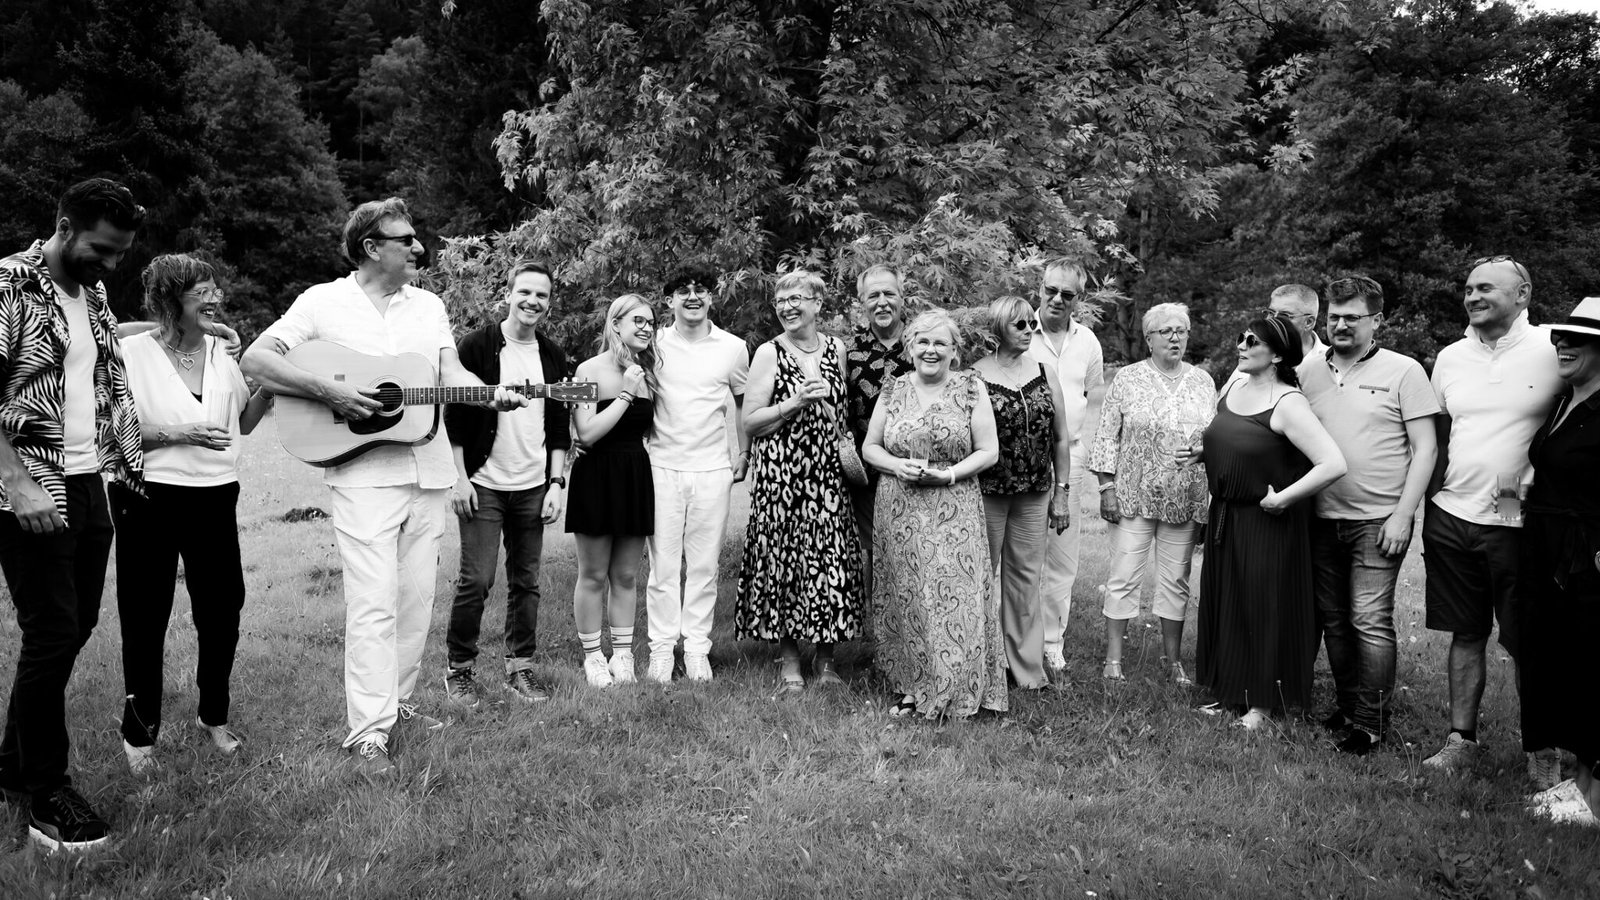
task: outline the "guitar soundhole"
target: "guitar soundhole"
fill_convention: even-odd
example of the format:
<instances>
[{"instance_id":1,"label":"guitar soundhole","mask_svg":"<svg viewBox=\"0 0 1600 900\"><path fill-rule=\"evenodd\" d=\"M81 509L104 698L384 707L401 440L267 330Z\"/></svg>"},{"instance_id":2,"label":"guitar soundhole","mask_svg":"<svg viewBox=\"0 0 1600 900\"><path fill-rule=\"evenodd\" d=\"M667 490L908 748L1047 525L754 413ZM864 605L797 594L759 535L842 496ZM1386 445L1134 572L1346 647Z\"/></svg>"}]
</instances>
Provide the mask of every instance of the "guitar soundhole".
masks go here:
<instances>
[{"instance_id":1,"label":"guitar soundhole","mask_svg":"<svg viewBox=\"0 0 1600 900\"><path fill-rule=\"evenodd\" d=\"M391 428L400 421L404 408L402 401L403 397L402 385L392 382L382 382L375 385L379 393L378 398L383 406L373 415L367 419L347 422L352 434L374 434Z\"/></svg>"}]
</instances>

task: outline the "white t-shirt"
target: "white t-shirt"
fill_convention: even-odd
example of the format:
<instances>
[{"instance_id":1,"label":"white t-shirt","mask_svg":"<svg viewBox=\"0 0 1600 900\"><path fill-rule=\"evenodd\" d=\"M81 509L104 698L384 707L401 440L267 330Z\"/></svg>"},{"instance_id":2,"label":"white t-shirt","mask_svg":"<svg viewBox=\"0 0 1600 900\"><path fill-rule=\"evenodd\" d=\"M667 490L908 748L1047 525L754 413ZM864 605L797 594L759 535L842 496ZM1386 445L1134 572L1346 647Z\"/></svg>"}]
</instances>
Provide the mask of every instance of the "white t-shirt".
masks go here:
<instances>
[{"instance_id":1,"label":"white t-shirt","mask_svg":"<svg viewBox=\"0 0 1600 900\"><path fill-rule=\"evenodd\" d=\"M1508 525L1520 528L1521 522L1501 520L1495 510L1496 480L1499 473L1517 473L1524 484L1532 479L1527 449L1563 387L1547 327L1530 325L1525 311L1492 349L1478 337L1477 330L1469 326L1464 337L1439 352L1432 376L1432 385L1443 413L1451 417L1447 466L1443 488L1431 499L1439 508L1461 519L1482 525Z\"/></svg>"},{"instance_id":2,"label":"white t-shirt","mask_svg":"<svg viewBox=\"0 0 1600 900\"><path fill-rule=\"evenodd\" d=\"M239 418L249 398L248 386L235 361L225 352L216 338L206 337L202 399L196 400L161 346L158 332L151 331L125 338L121 344L130 387L142 422L147 424L172 425L205 420L227 427L234 439L226 450L215 450L183 443L144 449L144 479L156 483L197 487L222 485L237 482L237 462L240 449Z\"/></svg>"},{"instance_id":3,"label":"white t-shirt","mask_svg":"<svg viewBox=\"0 0 1600 900\"><path fill-rule=\"evenodd\" d=\"M654 433L650 439L649 452L651 465L682 472L700 472L731 468L726 417L726 403L730 394L742 398L749 371L749 353L743 341L712 324L708 335L695 341L687 341L673 325L657 330L657 350L661 363L659 374L660 388L654 403Z\"/></svg>"},{"instance_id":4,"label":"white t-shirt","mask_svg":"<svg viewBox=\"0 0 1600 900\"><path fill-rule=\"evenodd\" d=\"M436 376L440 351L455 346L444 304L436 294L409 285L403 288L390 299L387 310L381 315L351 274L335 281L311 286L295 300L283 317L263 332L291 349L308 340L330 340L358 353L379 356L418 353L432 362ZM334 487L374 487L415 484L424 489L442 489L455 485L456 471L442 423L431 440L416 446L379 446L348 462L324 469L324 482Z\"/></svg>"},{"instance_id":5,"label":"white t-shirt","mask_svg":"<svg viewBox=\"0 0 1600 900\"><path fill-rule=\"evenodd\" d=\"M95 435L94 369L98 358L98 349L91 327L87 305L87 292L80 286L77 296L70 296L56 284L55 291L58 304L63 311L69 327L69 341L64 363L63 433L64 471L65 475L92 474L100 471Z\"/></svg>"},{"instance_id":6,"label":"white t-shirt","mask_svg":"<svg viewBox=\"0 0 1600 900\"><path fill-rule=\"evenodd\" d=\"M491 489L503 491L520 491L537 487L546 480L545 399L532 399L527 408L498 413L494 442L485 461L469 479L472 483ZM542 383L544 379L541 357L537 341L518 342L505 335L502 324L502 335L507 339L499 354L501 384Z\"/></svg>"},{"instance_id":7,"label":"white t-shirt","mask_svg":"<svg viewBox=\"0 0 1600 900\"><path fill-rule=\"evenodd\" d=\"M1041 327L1035 328L1028 352L1030 357L1041 364L1052 368L1058 376L1063 399L1065 422L1074 442L1082 440L1088 405L1088 392L1104 383L1103 351L1093 331L1074 320L1070 320L1068 335L1058 353Z\"/></svg>"}]
</instances>

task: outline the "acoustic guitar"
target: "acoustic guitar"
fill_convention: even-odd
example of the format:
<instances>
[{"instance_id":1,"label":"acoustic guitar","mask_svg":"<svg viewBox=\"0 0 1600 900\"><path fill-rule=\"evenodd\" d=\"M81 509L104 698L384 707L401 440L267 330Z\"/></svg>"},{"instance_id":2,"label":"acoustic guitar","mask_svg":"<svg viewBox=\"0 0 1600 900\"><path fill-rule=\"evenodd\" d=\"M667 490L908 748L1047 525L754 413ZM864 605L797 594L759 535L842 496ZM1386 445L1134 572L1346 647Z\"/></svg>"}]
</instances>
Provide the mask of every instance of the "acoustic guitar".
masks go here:
<instances>
[{"instance_id":1,"label":"acoustic guitar","mask_svg":"<svg viewBox=\"0 0 1600 900\"><path fill-rule=\"evenodd\" d=\"M497 386L438 387L432 361L420 354L410 353L393 356L375 356L359 353L331 341L307 341L290 350L285 358L302 369L352 385L377 389L382 408L366 419L348 420L320 401L289 395L278 395L275 412L281 443L290 454L312 466L329 467L345 463L377 447L388 445L416 445L431 439L439 429L440 405L450 403L482 403L492 400ZM598 396L596 383L564 381L552 384L503 385L530 398L570 403L594 402Z\"/></svg>"}]
</instances>

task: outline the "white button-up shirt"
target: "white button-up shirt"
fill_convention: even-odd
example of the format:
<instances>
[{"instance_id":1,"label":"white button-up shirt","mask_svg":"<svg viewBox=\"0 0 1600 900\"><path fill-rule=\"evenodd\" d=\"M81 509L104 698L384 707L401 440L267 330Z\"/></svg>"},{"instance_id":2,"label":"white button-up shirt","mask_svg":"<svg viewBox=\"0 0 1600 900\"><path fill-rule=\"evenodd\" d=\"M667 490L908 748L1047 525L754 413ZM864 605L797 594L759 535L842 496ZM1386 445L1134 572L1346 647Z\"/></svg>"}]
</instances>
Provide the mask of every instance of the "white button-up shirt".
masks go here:
<instances>
[{"instance_id":1,"label":"white button-up shirt","mask_svg":"<svg viewBox=\"0 0 1600 900\"><path fill-rule=\"evenodd\" d=\"M1052 344L1052 338L1036 325L1028 352L1031 358L1055 371L1059 380L1063 398L1065 421L1074 441L1081 439L1087 416L1088 392L1104 383L1103 351L1095 335L1089 328L1074 320L1069 320L1069 330L1059 352Z\"/></svg>"}]
</instances>

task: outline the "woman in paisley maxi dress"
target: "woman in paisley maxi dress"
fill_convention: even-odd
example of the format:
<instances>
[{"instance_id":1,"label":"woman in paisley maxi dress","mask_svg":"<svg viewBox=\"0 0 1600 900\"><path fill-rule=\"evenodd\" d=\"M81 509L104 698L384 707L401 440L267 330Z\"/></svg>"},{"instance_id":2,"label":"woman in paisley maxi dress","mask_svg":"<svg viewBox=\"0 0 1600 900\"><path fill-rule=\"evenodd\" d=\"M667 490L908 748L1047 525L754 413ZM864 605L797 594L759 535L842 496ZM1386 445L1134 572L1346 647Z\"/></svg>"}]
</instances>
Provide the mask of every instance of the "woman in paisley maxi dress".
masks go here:
<instances>
[{"instance_id":1,"label":"woman in paisley maxi dress","mask_svg":"<svg viewBox=\"0 0 1600 900\"><path fill-rule=\"evenodd\" d=\"M935 310L922 314L906 328L904 343L914 371L888 381L879 397L864 446L864 460L887 476L879 482L875 505L873 622L877 644L875 663L900 697L891 714L964 718L982 709L1007 710L1005 645L1000 628L999 597L994 593L983 501L975 476L995 463L999 452L992 409L982 379L968 372L950 372L959 344L957 328L947 313Z\"/></svg>"},{"instance_id":2,"label":"woman in paisley maxi dress","mask_svg":"<svg viewBox=\"0 0 1600 900\"><path fill-rule=\"evenodd\" d=\"M841 684L833 662L833 644L859 635L863 596L860 543L835 444L845 400L843 341L818 333L815 322L826 284L815 274L799 269L778 279L773 304L784 333L756 349L743 403L743 426L751 438L751 511L737 590L736 631L738 638L779 642L781 695L804 690L799 641L815 643L814 686Z\"/></svg>"}]
</instances>

